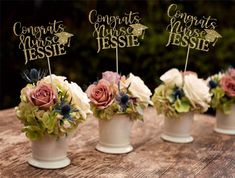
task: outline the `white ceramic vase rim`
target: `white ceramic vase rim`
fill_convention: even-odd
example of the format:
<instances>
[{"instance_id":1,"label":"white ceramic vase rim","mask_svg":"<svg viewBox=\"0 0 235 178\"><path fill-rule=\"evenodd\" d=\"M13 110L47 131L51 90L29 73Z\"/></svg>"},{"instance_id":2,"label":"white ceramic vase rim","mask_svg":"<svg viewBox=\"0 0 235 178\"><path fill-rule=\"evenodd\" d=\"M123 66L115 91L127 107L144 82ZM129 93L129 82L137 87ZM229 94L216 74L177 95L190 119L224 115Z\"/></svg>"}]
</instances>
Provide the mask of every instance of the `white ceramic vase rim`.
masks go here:
<instances>
[{"instance_id":1,"label":"white ceramic vase rim","mask_svg":"<svg viewBox=\"0 0 235 178\"><path fill-rule=\"evenodd\" d=\"M54 135L46 133L39 139L37 140L29 140L33 142L35 141L39 141L45 138L45 137L50 138L55 138L56 140L56 141L60 139L63 139L72 137L74 134L76 129L72 130L71 132L67 133L66 133L62 136L58 135Z\"/></svg>"},{"instance_id":2,"label":"white ceramic vase rim","mask_svg":"<svg viewBox=\"0 0 235 178\"><path fill-rule=\"evenodd\" d=\"M131 120L132 120L128 114L126 113L116 113L109 119L101 119L97 117L95 117L99 120L106 121L112 120L114 116L124 116Z\"/></svg>"}]
</instances>

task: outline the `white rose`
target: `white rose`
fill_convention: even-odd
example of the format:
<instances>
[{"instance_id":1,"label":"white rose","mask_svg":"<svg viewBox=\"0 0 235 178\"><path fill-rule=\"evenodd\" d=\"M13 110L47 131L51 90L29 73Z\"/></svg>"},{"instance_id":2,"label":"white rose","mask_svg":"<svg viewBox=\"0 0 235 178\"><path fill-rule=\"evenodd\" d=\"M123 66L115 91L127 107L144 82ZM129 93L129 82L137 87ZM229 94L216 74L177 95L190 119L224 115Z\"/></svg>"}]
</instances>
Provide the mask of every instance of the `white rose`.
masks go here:
<instances>
[{"instance_id":1,"label":"white rose","mask_svg":"<svg viewBox=\"0 0 235 178\"><path fill-rule=\"evenodd\" d=\"M92 113L92 111L90 109L90 103L89 105L90 100L85 92L82 91L82 90L76 83L72 82L69 85L69 89L72 95L72 101L76 106L79 110L79 111L84 119L88 116L86 115Z\"/></svg>"},{"instance_id":2,"label":"white rose","mask_svg":"<svg viewBox=\"0 0 235 178\"><path fill-rule=\"evenodd\" d=\"M50 75L47 76L42 79L42 81L46 82L47 83L51 83L51 78L52 76L52 81L56 83L60 83L65 81L66 79L66 77L64 76L58 76L54 74L52 74L50 78Z\"/></svg>"},{"instance_id":3,"label":"white rose","mask_svg":"<svg viewBox=\"0 0 235 178\"><path fill-rule=\"evenodd\" d=\"M210 89L209 88L204 80L197 78L197 76L190 74L185 76L185 82L183 88L185 95L190 101L193 106L201 106L203 112L204 112L209 108L209 104L211 100L211 96L209 92Z\"/></svg>"},{"instance_id":4,"label":"white rose","mask_svg":"<svg viewBox=\"0 0 235 178\"><path fill-rule=\"evenodd\" d=\"M137 76L134 76L131 72L130 74L126 81L122 82L121 81L121 85L124 85L124 87L128 87L130 84L129 90L132 94L134 97L139 98L140 101L143 102L147 103L152 104L152 100L151 102L150 97L152 94L149 88L144 84L143 80L139 79L141 78Z\"/></svg>"},{"instance_id":5,"label":"white rose","mask_svg":"<svg viewBox=\"0 0 235 178\"><path fill-rule=\"evenodd\" d=\"M182 74L178 69L174 68L172 69L171 69L164 73L160 78L160 80L164 82L164 83L169 86L173 86L177 85L175 86L181 87L182 85Z\"/></svg>"},{"instance_id":6,"label":"white rose","mask_svg":"<svg viewBox=\"0 0 235 178\"><path fill-rule=\"evenodd\" d=\"M50 78L50 75L47 76L42 79L41 81L45 82L49 84L51 84L51 78L52 80L52 85L58 89L59 90L65 91L68 90L68 84L69 84L67 80L66 81L66 77L62 76L57 76L54 74L52 74Z\"/></svg>"}]
</instances>

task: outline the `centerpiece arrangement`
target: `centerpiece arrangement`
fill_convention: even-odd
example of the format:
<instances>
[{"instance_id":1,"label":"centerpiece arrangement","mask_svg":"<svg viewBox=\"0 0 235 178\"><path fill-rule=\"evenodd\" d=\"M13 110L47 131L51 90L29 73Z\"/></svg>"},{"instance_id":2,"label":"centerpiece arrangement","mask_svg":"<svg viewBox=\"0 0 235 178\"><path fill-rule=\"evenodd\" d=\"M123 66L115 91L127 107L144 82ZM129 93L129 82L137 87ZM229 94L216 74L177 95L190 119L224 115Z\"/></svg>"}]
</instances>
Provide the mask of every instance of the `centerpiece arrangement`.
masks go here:
<instances>
[{"instance_id":1,"label":"centerpiece arrangement","mask_svg":"<svg viewBox=\"0 0 235 178\"><path fill-rule=\"evenodd\" d=\"M87 114L91 113L89 102L90 101L87 96L76 83L73 82L69 83L65 77L53 75L44 77L45 73L36 69L32 69L23 73L23 77L29 82L21 91L21 95L20 97L21 101L18 107L16 107L16 113L17 117L24 125L22 131L26 133L26 135L32 142L32 157L27 161L32 165L36 167L52 169L65 167L71 163L67 155L68 141L80 123L86 119Z\"/></svg>"},{"instance_id":2,"label":"centerpiece arrangement","mask_svg":"<svg viewBox=\"0 0 235 178\"><path fill-rule=\"evenodd\" d=\"M91 106L95 117L99 118L99 143L96 147L97 150L107 153L125 153L130 152L133 148L130 144L129 137L133 119L134 120L143 120L143 111L151 102L150 98L151 92L140 78L131 74L128 77L119 75L119 50L124 48L139 47L143 41L146 31L148 27L142 24L141 20L140 13L136 11L131 11L116 15L104 14L93 8L89 13L88 18L90 23L94 28L92 35L96 39L97 45L97 53L102 52L100 50L115 49L116 68L116 72L107 71L103 73L102 79L89 86L86 92L91 101ZM98 20L102 17L102 21Z\"/></svg>"},{"instance_id":3,"label":"centerpiece arrangement","mask_svg":"<svg viewBox=\"0 0 235 178\"><path fill-rule=\"evenodd\" d=\"M115 153L117 154L130 152L134 149L130 144L130 139L129 139L131 127L134 120L143 120L144 110L148 105L152 103L150 99L151 93L149 89L140 78L130 73L128 77L122 76L115 72L107 71L102 74L102 79L92 84L87 88L86 92L88 96L91 101L91 106L94 116L99 119L99 143L97 144L96 149L102 152L109 153Z\"/></svg>"},{"instance_id":4,"label":"centerpiece arrangement","mask_svg":"<svg viewBox=\"0 0 235 178\"><path fill-rule=\"evenodd\" d=\"M203 113L209 108L210 104L211 96L209 92L209 88L204 80L198 78L197 74L193 72L181 72L177 69L173 68L168 71L160 77L160 78L163 83L156 88L152 100L156 109L158 114L162 114L165 116L164 123L164 132L161 136L162 139L173 142L181 143L185 143L192 142L193 138L190 134L191 129L193 121L194 112L199 112Z\"/></svg>"},{"instance_id":5,"label":"centerpiece arrangement","mask_svg":"<svg viewBox=\"0 0 235 178\"><path fill-rule=\"evenodd\" d=\"M210 90L212 94L212 98L211 105L212 108L216 109L216 125L214 130L219 133L221 133L235 135L235 69L233 68L229 68L228 70L222 73L216 74L208 78L208 85L210 86Z\"/></svg>"},{"instance_id":6,"label":"centerpiece arrangement","mask_svg":"<svg viewBox=\"0 0 235 178\"><path fill-rule=\"evenodd\" d=\"M155 93L152 98L158 114L164 114L165 118L164 127L164 134L162 134L161 138L168 141L180 143L185 143L192 142L193 138L190 134L191 127L192 127L194 112L200 112L202 113L206 111L210 105L211 96L209 90L209 88L204 80L199 78L195 72L188 72L187 68L189 61L190 50L194 49L200 51L209 52L210 48L215 46L215 45L222 36L216 31L217 23L217 19L209 17L203 16L203 18L182 11L177 4L171 4L167 10L167 15L170 21L166 29L169 33L169 37L166 46L172 45L187 48L187 50L183 72L181 72L175 68L168 71L160 78L163 83L155 89ZM194 21L200 21L203 23L194 23Z\"/></svg>"},{"instance_id":7,"label":"centerpiece arrangement","mask_svg":"<svg viewBox=\"0 0 235 178\"><path fill-rule=\"evenodd\" d=\"M36 167L41 168L55 169L64 167L70 164L70 161L67 156L67 151L68 141L79 124L86 119L87 114L91 113L89 102L90 101L87 96L76 83L67 81L65 77L53 75L51 71L50 58L53 57L65 55L67 52L67 48L71 47L71 37L75 35L65 31L65 26L62 21L55 20L45 25L31 26L27 27L22 23L18 21L13 24L13 32L20 40L18 48L24 52L25 64L31 61L39 59L47 59L49 75L45 77L46 72L39 70L33 69L25 71L22 75L25 80L29 83L21 90L20 103L18 107L16 107L16 114L19 120L24 124L23 131L32 142L32 157L28 161L29 164Z\"/></svg>"}]
</instances>

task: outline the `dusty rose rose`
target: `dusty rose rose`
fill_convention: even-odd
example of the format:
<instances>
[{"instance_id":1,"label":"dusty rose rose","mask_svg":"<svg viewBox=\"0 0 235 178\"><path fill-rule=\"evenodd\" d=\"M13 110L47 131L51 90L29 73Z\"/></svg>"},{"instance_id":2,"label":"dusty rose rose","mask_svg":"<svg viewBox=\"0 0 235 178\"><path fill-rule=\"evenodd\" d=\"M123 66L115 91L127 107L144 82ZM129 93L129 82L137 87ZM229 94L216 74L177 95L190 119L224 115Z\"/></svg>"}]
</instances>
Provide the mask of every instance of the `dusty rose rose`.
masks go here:
<instances>
[{"instance_id":1,"label":"dusty rose rose","mask_svg":"<svg viewBox=\"0 0 235 178\"><path fill-rule=\"evenodd\" d=\"M86 92L88 96L91 101L97 108L102 109L106 108L112 104L114 100L115 91L114 90L110 84L107 80L102 79L96 84L94 84L90 85L86 91Z\"/></svg>"},{"instance_id":2,"label":"dusty rose rose","mask_svg":"<svg viewBox=\"0 0 235 178\"><path fill-rule=\"evenodd\" d=\"M227 72L229 76L231 76L235 81L235 69L233 68L229 68Z\"/></svg>"},{"instance_id":3,"label":"dusty rose rose","mask_svg":"<svg viewBox=\"0 0 235 178\"><path fill-rule=\"evenodd\" d=\"M57 93L52 89L51 85L43 83L38 83L38 85L33 89L29 89L31 90L27 91L27 98L29 101L31 103L36 106L37 106L41 109L46 110L48 110L50 106L54 105L57 101Z\"/></svg>"},{"instance_id":4,"label":"dusty rose rose","mask_svg":"<svg viewBox=\"0 0 235 178\"><path fill-rule=\"evenodd\" d=\"M231 97L235 97L235 81L232 77L228 76L227 77L226 75L222 77L220 81L220 84L222 88L227 95Z\"/></svg>"},{"instance_id":5,"label":"dusty rose rose","mask_svg":"<svg viewBox=\"0 0 235 178\"><path fill-rule=\"evenodd\" d=\"M110 71L105 71L107 72L103 72L102 75L102 79L104 79L111 83L118 84L118 82L119 82L121 77L118 73Z\"/></svg>"}]
</instances>

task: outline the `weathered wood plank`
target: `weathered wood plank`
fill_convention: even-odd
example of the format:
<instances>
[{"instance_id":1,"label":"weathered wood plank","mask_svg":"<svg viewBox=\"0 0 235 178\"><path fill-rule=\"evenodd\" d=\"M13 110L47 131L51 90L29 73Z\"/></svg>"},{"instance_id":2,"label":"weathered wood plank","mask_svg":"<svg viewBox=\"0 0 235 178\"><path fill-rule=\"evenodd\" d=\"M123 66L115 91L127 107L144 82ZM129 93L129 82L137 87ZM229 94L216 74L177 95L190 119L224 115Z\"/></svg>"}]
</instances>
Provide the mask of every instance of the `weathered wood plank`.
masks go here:
<instances>
[{"instance_id":1,"label":"weathered wood plank","mask_svg":"<svg viewBox=\"0 0 235 178\"><path fill-rule=\"evenodd\" d=\"M98 123L96 119L91 117L79 127L75 135L72 139L70 143L68 155L72 162L68 167L57 170L43 170L34 168L27 164L27 159L30 155L30 143L21 131L21 123L17 120L13 109L0 111L0 177L53 177L62 178L66 177L83 178L95 177L102 178L133 178L156 178L161 177L165 178L172 177L197 177L201 178L208 177L235 177L235 136L230 136L213 133L214 118L206 115L196 115L192 134L196 140L192 143L188 144L177 144L166 142L160 139L161 129L163 122L163 118L157 118L156 113L152 107L145 112L145 122L136 122L133 127L131 137L132 143L134 147L134 151L128 154L120 155L113 155L101 153L94 149L98 139Z\"/></svg>"}]
</instances>

